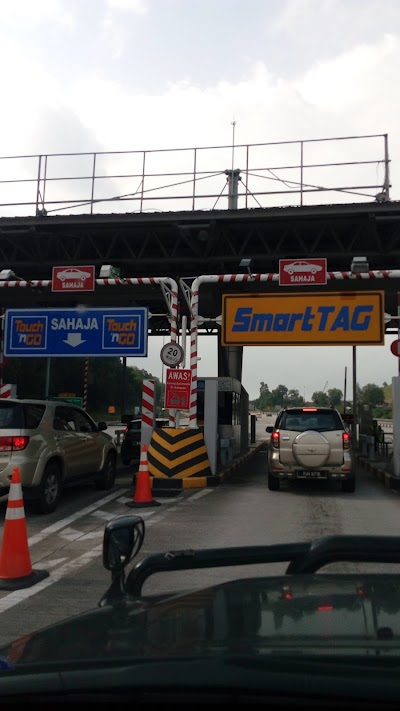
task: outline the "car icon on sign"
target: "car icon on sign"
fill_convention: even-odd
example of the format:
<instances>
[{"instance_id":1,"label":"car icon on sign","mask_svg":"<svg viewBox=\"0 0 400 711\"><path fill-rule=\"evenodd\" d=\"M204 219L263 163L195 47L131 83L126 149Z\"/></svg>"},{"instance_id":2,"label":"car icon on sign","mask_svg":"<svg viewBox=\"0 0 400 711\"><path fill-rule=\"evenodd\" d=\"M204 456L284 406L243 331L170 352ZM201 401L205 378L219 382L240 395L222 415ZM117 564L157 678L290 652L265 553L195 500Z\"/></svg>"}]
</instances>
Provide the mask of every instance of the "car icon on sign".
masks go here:
<instances>
[{"instance_id":1,"label":"car icon on sign","mask_svg":"<svg viewBox=\"0 0 400 711\"><path fill-rule=\"evenodd\" d=\"M88 272L86 272L77 268L69 268L57 273L57 277L60 281L73 280L77 280L84 281L92 275Z\"/></svg>"},{"instance_id":2,"label":"car icon on sign","mask_svg":"<svg viewBox=\"0 0 400 711\"><path fill-rule=\"evenodd\" d=\"M297 272L314 274L322 270L322 266L312 263L305 261L294 261L293 263L287 264L283 267L284 271L290 275Z\"/></svg>"}]
</instances>

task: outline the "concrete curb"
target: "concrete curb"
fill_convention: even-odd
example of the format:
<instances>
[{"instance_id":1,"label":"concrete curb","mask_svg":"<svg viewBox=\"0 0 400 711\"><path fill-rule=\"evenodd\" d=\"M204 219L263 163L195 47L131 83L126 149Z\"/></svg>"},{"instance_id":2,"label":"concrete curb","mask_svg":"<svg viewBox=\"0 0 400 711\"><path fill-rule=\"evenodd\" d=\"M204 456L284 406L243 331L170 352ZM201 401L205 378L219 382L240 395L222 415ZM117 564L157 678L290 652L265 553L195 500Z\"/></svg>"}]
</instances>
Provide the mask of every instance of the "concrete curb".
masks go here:
<instances>
[{"instance_id":1,"label":"concrete curb","mask_svg":"<svg viewBox=\"0 0 400 711\"><path fill-rule=\"evenodd\" d=\"M396 490L400 490L400 478L395 476L390 472L385 469L385 464L379 466L378 463L361 457L357 457L357 463L361 465L365 469L373 474L377 478L384 483L386 487Z\"/></svg>"},{"instance_id":2,"label":"concrete curb","mask_svg":"<svg viewBox=\"0 0 400 711\"><path fill-rule=\"evenodd\" d=\"M250 447L249 451L237 458L226 467L213 478L219 478L219 483L221 483L225 480L229 479L233 472L237 469L246 461L267 445L267 441L262 441L255 445Z\"/></svg>"}]
</instances>

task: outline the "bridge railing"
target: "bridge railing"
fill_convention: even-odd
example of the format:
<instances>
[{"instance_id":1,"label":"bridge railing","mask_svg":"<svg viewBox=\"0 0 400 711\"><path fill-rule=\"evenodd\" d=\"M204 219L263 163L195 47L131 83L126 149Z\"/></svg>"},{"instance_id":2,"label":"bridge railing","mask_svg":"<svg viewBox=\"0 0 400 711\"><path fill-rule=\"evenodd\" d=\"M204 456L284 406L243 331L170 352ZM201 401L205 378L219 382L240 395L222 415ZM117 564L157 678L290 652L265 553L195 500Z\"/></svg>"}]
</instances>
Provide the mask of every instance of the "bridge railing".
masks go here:
<instances>
[{"instance_id":1,"label":"bridge railing","mask_svg":"<svg viewBox=\"0 0 400 711\"><path fill-rule=\"evenodd\" d=\"M237 206L243 208L390 200L388 134L367 135L248 144L152 150L108 151L10 156L0 156L0 215L64 214L211 210L228 208L228 179L234 169L239 171Z\"/></svg>"}]
</instances>

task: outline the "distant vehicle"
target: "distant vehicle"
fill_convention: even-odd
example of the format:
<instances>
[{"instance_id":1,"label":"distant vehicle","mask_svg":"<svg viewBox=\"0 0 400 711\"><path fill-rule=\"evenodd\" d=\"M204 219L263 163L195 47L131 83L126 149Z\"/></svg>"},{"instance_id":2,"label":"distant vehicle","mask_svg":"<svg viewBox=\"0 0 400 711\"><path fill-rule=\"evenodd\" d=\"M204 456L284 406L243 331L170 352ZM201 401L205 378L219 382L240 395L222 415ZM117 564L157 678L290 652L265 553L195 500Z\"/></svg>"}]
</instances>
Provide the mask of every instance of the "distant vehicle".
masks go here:
<instances>
[{"instance_id":1,"label":"distant vehicle","mask_svg":"<svg viewBox=\"0 0 400 711\"><path fill-rule=\"evenodd\" d=\"M116 474L117 448L111 436L106 432L107 426L106 422L95 422L85 410L69 403L54 400L20 399L0 399L0 496L2 500L8 499L11 478L14 467L19 467L24 498L31 499L38 513L48 514L56 509L65 486L93 480L97 489L109 490L114 486Z\"/></svg>"},{"instance_id":2,"label":"distant vehicle","mask_svg":"<svg viewBox=\"0 0 400 711\"><path fill-rule=\"evenodd\" d=\"M308 272L314 274L322 270L322 266L312 263L305 261L295 261L289 264L288 264L283 267L284 271L290 275L296 272L302 272L300 273Z\"/></svg>"},{"instance_id":3,"label":"distant vehicle","mask_svg":"<svg viewBox=\"0 0 400 711\"><path fill-rule=\"evenodd\" d=\"M91 274L82 270L75 268L69 268L57 273L57 277L60 281L73 280L79 280L84 281L88 278L90 278Z\"/></svg>"},{"instance_id":4,"label":"distant vehicle","mask_svg":"<svg viewBox=\"0 0 400 711\"><path fill-rule=\"evenodd\" d=\"M121 446L121 457L122 463L126 466L128 466L132 460L140 460L141 432L141 428L142 422L140 417L132 420L127 424ZM169 427L169 418L156 418L155 427L160 428Z\"/></svg>"},{"instance_id":5,"label":"distant vehicle","mask_svg":"<svg viewBox=\"0 0 400 711\"><path fill-rule=\"evenodd\" d=\"M336 408L322 407L292 407L283 409L278 415L274 426L267 426L266 430L271 436L268 448L267 464L268 468L268 488L273 491L278 491L282 480L308 479L337 481L341 486L343 491L351 493L355 492L355 464L353 458L350 433Z\"/></svg>"}]
</instances>

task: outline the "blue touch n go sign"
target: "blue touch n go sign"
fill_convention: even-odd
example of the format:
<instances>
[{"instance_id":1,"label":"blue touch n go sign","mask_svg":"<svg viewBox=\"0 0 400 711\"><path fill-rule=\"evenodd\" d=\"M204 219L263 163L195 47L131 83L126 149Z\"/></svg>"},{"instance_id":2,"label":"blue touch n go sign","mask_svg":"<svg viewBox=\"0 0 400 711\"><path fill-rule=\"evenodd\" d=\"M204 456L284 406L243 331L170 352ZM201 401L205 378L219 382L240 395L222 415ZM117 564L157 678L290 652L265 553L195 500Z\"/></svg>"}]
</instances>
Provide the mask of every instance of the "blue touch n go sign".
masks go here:
<instances>
[{"instance_id":1,"label":"blue touch n go sign","mask_svg":"<svg viewBox=\"0 0 400 711\"><path fill-rule=\"evenodd\" d=\"M6 311L4 341L4 352L5 356L32 357L102 357L111 356L146 357L148 349L148 309L142 307L112 309L62 309L22 310L10 309Z\"/></svg>"}]
</instances>

